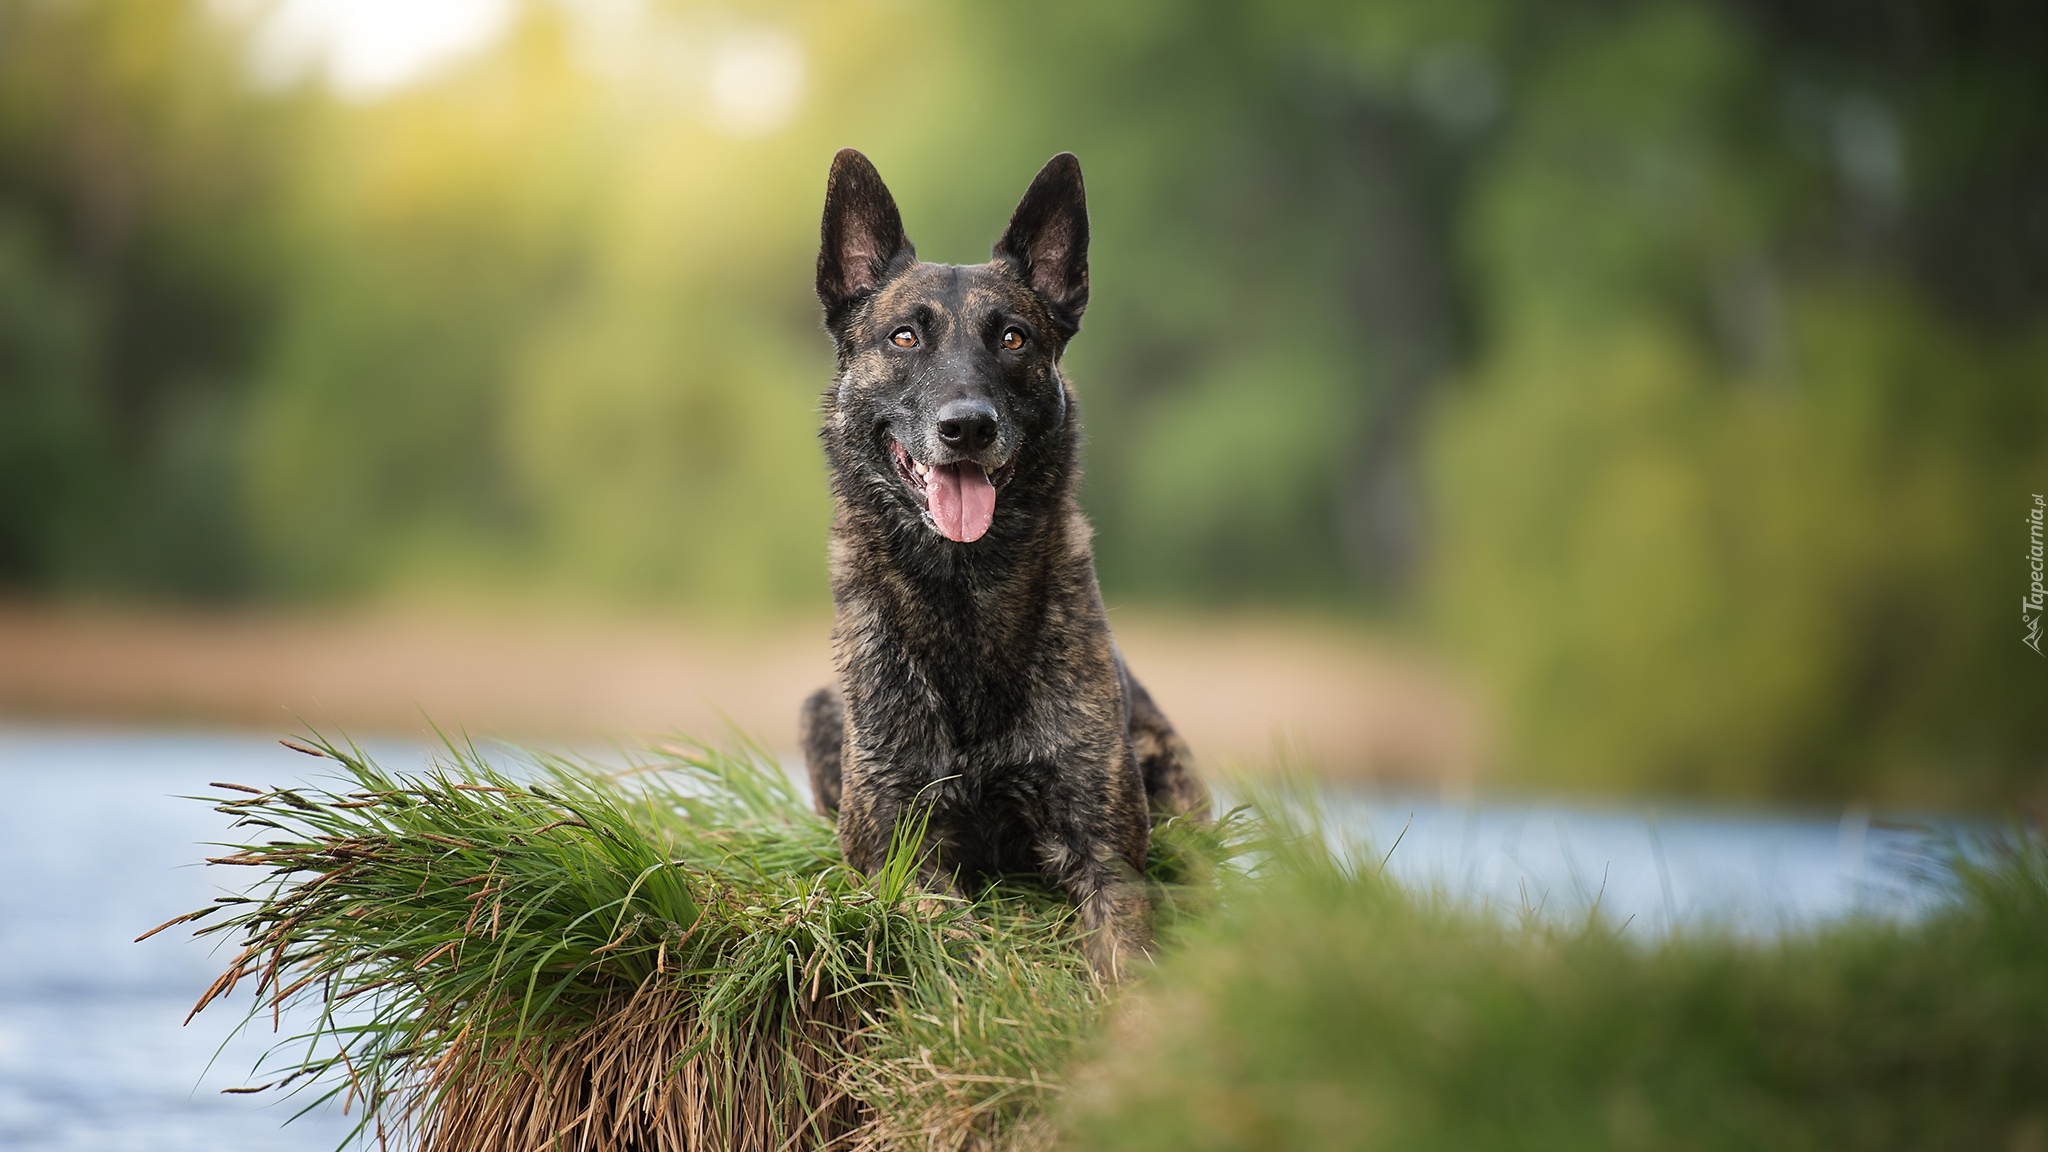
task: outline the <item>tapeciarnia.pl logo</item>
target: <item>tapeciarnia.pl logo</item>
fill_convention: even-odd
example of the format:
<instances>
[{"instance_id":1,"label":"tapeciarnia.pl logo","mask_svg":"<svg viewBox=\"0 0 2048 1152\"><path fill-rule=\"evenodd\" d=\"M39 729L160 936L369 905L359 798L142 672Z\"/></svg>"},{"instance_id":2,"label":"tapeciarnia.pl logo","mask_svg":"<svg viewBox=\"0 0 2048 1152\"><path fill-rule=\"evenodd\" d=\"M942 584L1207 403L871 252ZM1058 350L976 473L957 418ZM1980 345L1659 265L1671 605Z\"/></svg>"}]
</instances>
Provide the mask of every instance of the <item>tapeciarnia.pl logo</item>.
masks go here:
<instances>
[{"instance_id":1,"label":"tapeciarnia.pl logo","mask_svg":"<svg viewBox=\"0 0 2048 1152\"><path fill-rule=\"evenodd\" d=\"M2028 517L2030 544L2028 555L2031 573L2030 591L2023 599L2022 621L2025 632L2022 641L2039 655L2045 655L2042 648L2043 614L2044 606L2048 606L2048 589L2044 589L2044 513L2048 513L2048 503L2041 494L2034 494Z\"/></svg>"}]
</instances>

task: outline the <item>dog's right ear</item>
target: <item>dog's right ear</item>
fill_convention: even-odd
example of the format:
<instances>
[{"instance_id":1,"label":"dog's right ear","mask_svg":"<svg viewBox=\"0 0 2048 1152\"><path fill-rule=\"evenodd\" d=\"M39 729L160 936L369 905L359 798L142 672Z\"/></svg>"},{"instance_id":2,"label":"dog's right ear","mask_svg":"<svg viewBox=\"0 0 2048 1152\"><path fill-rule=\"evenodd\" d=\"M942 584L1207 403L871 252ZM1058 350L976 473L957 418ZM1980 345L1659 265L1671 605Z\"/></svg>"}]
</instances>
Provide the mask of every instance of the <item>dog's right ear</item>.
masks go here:
<instances>
[{"instance_id":1,"label":"dog's right ear","mask_svg":"<svg viewBox=\"0 0 2048 1152\"><path fill-rule=\"evenodd\" d=\"M817 266L817 291L828 326L836 331L852 306L914 260L916 253L903 228L897 205L873 164L859 151L849 148L837 152L829 174L821 230L821 245Z\"/></svg>"}]
</instances>

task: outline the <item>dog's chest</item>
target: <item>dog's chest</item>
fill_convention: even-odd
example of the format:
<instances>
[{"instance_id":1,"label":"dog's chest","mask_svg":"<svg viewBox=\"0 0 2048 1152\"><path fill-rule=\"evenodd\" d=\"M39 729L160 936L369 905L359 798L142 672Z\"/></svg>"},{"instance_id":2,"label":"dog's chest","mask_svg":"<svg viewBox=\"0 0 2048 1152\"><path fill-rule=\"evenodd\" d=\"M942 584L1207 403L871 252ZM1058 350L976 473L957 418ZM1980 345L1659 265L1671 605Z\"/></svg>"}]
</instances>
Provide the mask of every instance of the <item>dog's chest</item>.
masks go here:
<instances>
[{"instance_id":1,"label":"dog's chest","mask_svg":"<svg viewBox=\"0 0 2048 1152\"><path fill-rule=\"evenodd\" d=\"M1028 647L1001 645L981 636L882 634L871 638L845 672L849 698L863 726L878 726L895 732L892 742L919 744L960 753L998 754L1037 743L1042 730L1059 727L1060 702L1071 679Z\"/></svg>"},{"instance_id":2,"label":"dog's chest","mask_svg":"<svg viewBox=\"0 0 2048 1152\"><path fill-rule=\"evenodd\" d=\"M1006 634L966 627L934 627L928 619L904 622L892 614L842 611L839 652L842 683L858 745L906 770L914 765L945 775L1019 770L1027 765L1071 759L1077 745L1099 743L1107 734L1101 720L1118 702L1113 663L1089 659L1093 647L1046 643L1044 630L1019 630Z\"/></svg>"}]
</instances>

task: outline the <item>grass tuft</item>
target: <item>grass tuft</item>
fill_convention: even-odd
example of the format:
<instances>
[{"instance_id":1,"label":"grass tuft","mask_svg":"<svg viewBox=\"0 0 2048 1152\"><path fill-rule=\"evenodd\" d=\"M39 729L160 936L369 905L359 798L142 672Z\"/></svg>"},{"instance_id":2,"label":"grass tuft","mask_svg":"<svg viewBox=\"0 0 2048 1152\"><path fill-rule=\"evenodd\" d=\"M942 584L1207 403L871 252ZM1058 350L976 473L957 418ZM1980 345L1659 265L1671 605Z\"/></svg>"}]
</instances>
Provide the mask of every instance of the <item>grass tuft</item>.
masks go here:
<instances>
[{"instance_id":1,"label":"grass tuft","mask_svg":"<svg viewBox=\"0 0 2048 1152\"><path fill-rule=\"evenodd\" d=\"M354 1134L443 1152L916 1146L942 1148L1032 1141L1073 1049L1107 1001L1077 949L1070 905L1034 884L996 885L970 906L914 890L921 828L907 827L874 877L844 866L831 824L812 813L776 763L755 746L729 753L693 744L659 745L620 772L540 754L509 774L461 744L420 774L388 772L355 747L315 738L299 749L332 760L336 777L320 789L218 785L215 807L265 837L209 861L263 873L250 892L170 922L210 919L196 934L236 939L240 949L193 1013L246 986L255 992L247 1023L309 1005L313 1026L273 1047L265 1089L306 1093L308 1107L337 1098L359 1121ZM1150 874L1164 934L1200 911L1217 869L1243 836L1241 819L1213 825L1168 820L1159 827Z\"/></svg>"}]
</instances>

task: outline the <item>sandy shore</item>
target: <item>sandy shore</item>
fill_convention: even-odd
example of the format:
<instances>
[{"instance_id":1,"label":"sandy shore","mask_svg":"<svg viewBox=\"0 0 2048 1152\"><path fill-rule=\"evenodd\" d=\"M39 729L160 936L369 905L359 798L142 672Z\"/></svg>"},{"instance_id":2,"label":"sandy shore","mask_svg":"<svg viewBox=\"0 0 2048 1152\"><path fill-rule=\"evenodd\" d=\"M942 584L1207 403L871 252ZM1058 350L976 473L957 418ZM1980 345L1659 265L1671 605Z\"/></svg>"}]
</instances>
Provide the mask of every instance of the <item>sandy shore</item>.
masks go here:
<instances>
[{"instance_id":1,"label":"sandy shore","mask_svg":"<svg viewBox=\"0 0 2048 1152\"><path fill-rule=\"evenodd\" d=\"M573 741L681 731L716 736L729 721L778 749L793 748L796 703L830 676L829 620L823 616L744 625L672 618L372 609L335 613L252 611L214 613L25 605L0 605L0 717L16 720L227 726L285 732L311 726L362 734L418 734L429 717L445 728L538 741ZM1188 618L1119 614L1115 627L1128 658L1205 763L1260 768L1280 755L1333 777L1465 790L1482 756L1479 711L1457 681L1425 662L1342 625L1303 620Z\"/></svg>"}]
</instances>

